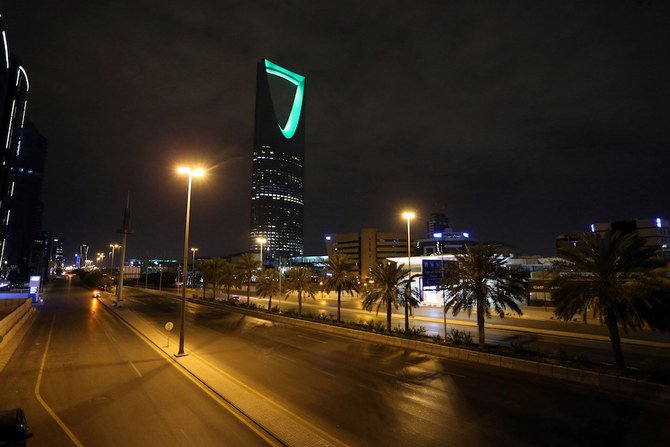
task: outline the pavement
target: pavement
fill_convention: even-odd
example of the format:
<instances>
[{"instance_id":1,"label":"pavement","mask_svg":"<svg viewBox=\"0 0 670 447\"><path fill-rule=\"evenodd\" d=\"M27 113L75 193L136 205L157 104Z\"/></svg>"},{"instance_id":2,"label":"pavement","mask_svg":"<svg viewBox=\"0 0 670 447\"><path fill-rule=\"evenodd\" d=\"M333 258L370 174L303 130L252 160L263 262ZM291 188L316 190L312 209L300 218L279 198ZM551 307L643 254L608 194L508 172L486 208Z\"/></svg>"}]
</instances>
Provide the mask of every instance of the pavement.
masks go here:
<instances>
[{"instance_id":1,"label":"pavement","mask_svg":"<svg viewBox=\"0 0 670 447\"><path fill-rule=\"evenodd\" d=\"M104 292L99 301L126 322L129 328L148 341L155 349L240 411L285 445L338 446L345 445L338 440L276 402L259 393L217 366L216 359L208 359L191 350L186 356L177 356L178 344L178 333L169 333L145 320L132 310L132 305L115 306L115 298ZM427 352L439 356L511 369L580 383L636 397L644 396L664 401L670 401L670 387L634 379L562 366L506 357L443 345L428 344L413 340L385 336L301 320L296 320L294 324L308 327L316 330L337 331L339 335L347 335L375 343L383 343L407 349ZM586 333L577 333L510 326L511 330L518 331L524 329L530 332L574 337L583 339L602 340L602 336ZM635 340L625 341L670 350L670 343ZM271 313L268 318L276 318ZM201 300L188 299L197 302ZM250 311L240 309L245 313ZM503 326L492 325L486 327Z\"/></svg>"},{"instance_id":2,"label":"pavement","mask_svg":"<svg viewBox=\"0 0 670 447\"><path fill-rule=\"evenodd\" d=\"M343 446L343 443L280 404L256 391L221 368L215 360L193 351L188 351L186 356L177 356L179 331L168 332L145 319L139 314L133 311L132 305L115 306L115 297L105 292L99 299L100 303L126 323L128 327L140 337L147 341L150 346L184 373L199 382L226 401L281 443L285 445ZM459 352L446 356L485 364L482 354L465 350L434 345L438 348L455 350ZM520 364L513 369L570 379L567 373L561 372L565 377L552 372L544 374L534 362L515 360ZM551 313L542 309L533 309L525 314L524 319L529 322L551 319ZM581 382L602 386L599 382L602 378L588 376L578 371L582 375ZM668 397L668 388L655 385L652 391L646 390L647 395L653 392ZM515 359L503 361L490 354L490 364L510 368L505 363ZM568 333L572 336L587 339L600 339L600 336L586 333ZM633 341L653 346L670 349L670 343L637 341ZM618 381L609 388L618 389L632 381ZM25 325L14 342L18 342L29 325ZM639 384L632 384L631 394L637 393ZM455 321L450 323L477 324L469 321ZM517 326L510 326L511 330L519 331L524 329ZM420 320L431 318L417 315L413 318ZM527 327L527 331L540 332L537 328ZM493 327L497 324L487 322L487 327ZM402 343L411 343L412 341L403 339ZM542 330L543 334L555 331ZM570 371L561 366L560 371ZM172 293L176 299L179 295ZM407 349L414 348L408 344ZM466 359L461 351L467 354ZM437 351L436 355L444 354ZM363 334L369 336L377 334Z\"/></svg>"},{"instance_id":3,"label":"pavement","mask_svg":"<svg viewBox=\"0 0 670 447\"><path fill-rule=\"evenodd\" d=\"M288 445L321 446L341 446L345 445L338 440L284 407L259 393L223 370L211 361L195 352L189 351L183 356L177 356L179 333L161 330L145 320L128 306L115 307L115 297L104 292L98 301L119 317L139 336L149 342L153 349L198 380L249 418L283 444Z\"/></svg>"}]
</instances>

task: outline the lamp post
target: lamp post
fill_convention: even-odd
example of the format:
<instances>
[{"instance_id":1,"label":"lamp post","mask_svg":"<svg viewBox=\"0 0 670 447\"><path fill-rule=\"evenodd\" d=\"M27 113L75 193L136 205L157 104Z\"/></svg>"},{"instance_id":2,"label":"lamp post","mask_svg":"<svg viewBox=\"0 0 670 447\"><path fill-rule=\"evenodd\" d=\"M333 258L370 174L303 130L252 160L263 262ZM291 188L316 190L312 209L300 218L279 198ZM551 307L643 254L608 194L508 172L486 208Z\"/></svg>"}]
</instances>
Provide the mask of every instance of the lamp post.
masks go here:
<instances>
[{"instance_id":1,"label":"lamp post","mask_svg":"<svg viewBox=\"0 0 670 447\"><path fill-rule=\"evenodd\" d=\"M190 219L190 206L192 183L192 177L200 177L204 175L204 169L193 169L189 167L179 167L177 171L180 174L188 176L187 200L186 205L185 228L183 260L183 266L182 270L183 276L182 299L180 321L181 325L180 330L179 350L177 356L184 356L184 337L185 315L186 288L187 276L188 248L189 229Z\"/></svg>"},{"instance_id":2,"label":"lamp post","mask_svg":"<svg viewBox=\"0 0 670 447\"><path fill-rule=\"evenodd\" d=\"M193 264L191 280L192 284L192 288L196 289L195 288L194 280L195 276L195 259L196 253L198 250L198 248L193 247L190 249L192 253L192 266Z\"/></svg>"},{"instance_id":3,"label":"lamp post","mask_svg":"<svg viewBox=\"0 0 670 447\"><path fill-rule=\"evenodd\" d=\"M115 244L111 244L108 246L112 249L111 254L110 265L110 269L113 269L114 267L114 255L115 249L117 249L121 247L121 245Z\"/></svg>"},{"instance_id":4,"label":"lamp post","mask_svg":"<svg viewBox=\"0 0 670 447\"><path fill-rule=\"evenodd\" d=\"M260 265L261 273L263 270L263 244L267 243L267 239L262 237L258 237L257 239L256 237L256 242L259 243L260 247Z\"/></svg>"},{"instance_id":5,"label":"lamp post","mask_svg":"<svg viewBox=\"0 0 670 447\"><path fill-rule=\"evenodd\" d=\"M411 297L411 220L415 217L415 213L411 211L406 211L402 213L402 217L407 220L407 245L408 267L408 279L406 292L405 309L405 331L409 331L409 300Z\"/></svg>"}]
</instances>

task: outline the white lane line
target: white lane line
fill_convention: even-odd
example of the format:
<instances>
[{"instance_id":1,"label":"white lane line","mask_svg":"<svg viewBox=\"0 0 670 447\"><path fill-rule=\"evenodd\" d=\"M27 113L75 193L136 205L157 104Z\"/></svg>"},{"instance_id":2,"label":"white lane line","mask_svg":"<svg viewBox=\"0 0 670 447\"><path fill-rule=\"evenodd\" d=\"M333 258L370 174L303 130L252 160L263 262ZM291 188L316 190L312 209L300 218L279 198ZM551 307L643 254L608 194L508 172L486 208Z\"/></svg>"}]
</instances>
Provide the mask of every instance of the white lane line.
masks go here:
<instances>
[{"instance_id":1,"label":"white lane line","mask_svg":"<svg viewBox=\"0 0 670 447\"><path fill-rule=\"evenodd\" d=\"M132 370L140 377L142 377L142 375L140 371L138 369L134 364L133 362L129 360L128 363L131 367Z\"/></svg>"}]
</instances>

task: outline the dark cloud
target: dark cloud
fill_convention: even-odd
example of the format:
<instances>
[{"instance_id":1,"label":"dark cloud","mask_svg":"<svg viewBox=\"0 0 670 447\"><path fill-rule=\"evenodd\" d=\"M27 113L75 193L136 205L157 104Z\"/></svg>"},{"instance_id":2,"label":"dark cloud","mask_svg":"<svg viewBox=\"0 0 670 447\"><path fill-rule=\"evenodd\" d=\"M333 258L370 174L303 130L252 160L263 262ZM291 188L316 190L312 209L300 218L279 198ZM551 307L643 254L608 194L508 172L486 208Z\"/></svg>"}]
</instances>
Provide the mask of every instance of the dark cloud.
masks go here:
<instances>
[{"instance_id":1,"label":"dark cloud","mask_svg":"<svg viewBox=\"0 0 670 447\"><path fill-rule=\"evenodd\" d=\"M50 141L45 190L45 228L63 234L71 251L80 242L99 250L115 238L127 189L132 191L135 233L129 245L131 254L180 255L186 184L171 171L176 162L196 159L216 167L194 190L192 239L204 256L245 250L249 221L250 171L256 62L264 56L307 76L306 237L308 253L323 252L322 234L368 226L401 231L398 213L403 206L415 206L423 217L436 209L446 212L454 226L484 240L504 240L530 252L551 252L554 236L602 220L668 215L668 127L670 15L665 2L501 2L291 1L155 1L41 2L26 0L0 3L10 47L24 61L31 79L30 114Z\"/></svg>"}]
</instances>

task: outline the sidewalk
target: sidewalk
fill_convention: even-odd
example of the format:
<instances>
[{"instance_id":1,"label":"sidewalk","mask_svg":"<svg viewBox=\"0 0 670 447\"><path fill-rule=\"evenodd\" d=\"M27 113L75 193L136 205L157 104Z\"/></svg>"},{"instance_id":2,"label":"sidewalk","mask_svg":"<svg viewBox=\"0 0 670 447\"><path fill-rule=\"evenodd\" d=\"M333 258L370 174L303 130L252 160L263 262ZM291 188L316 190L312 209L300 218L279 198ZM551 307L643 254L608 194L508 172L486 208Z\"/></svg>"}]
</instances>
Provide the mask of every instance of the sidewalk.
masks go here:
<instances>
[{"instance_id":1,"label":"sidewalk","mask_svg":"<svg viewBox=\"0 0 670 447\"><path fill-rule=\"evenodd\" d=\"M219 396L257 424L265 431L285 445L306 446L344 446L344 444L292 412L246 385L216 366L216 359L208 359L195 352L187 352L186 356L177 357L178 345L178 333L168 336L166 331L143 319L124 303L123 307L115 308L115 298L104 292L98 301L119 317L139 336L148 341L155 350L178 365Z\"/></svg>"}]
</instances>

